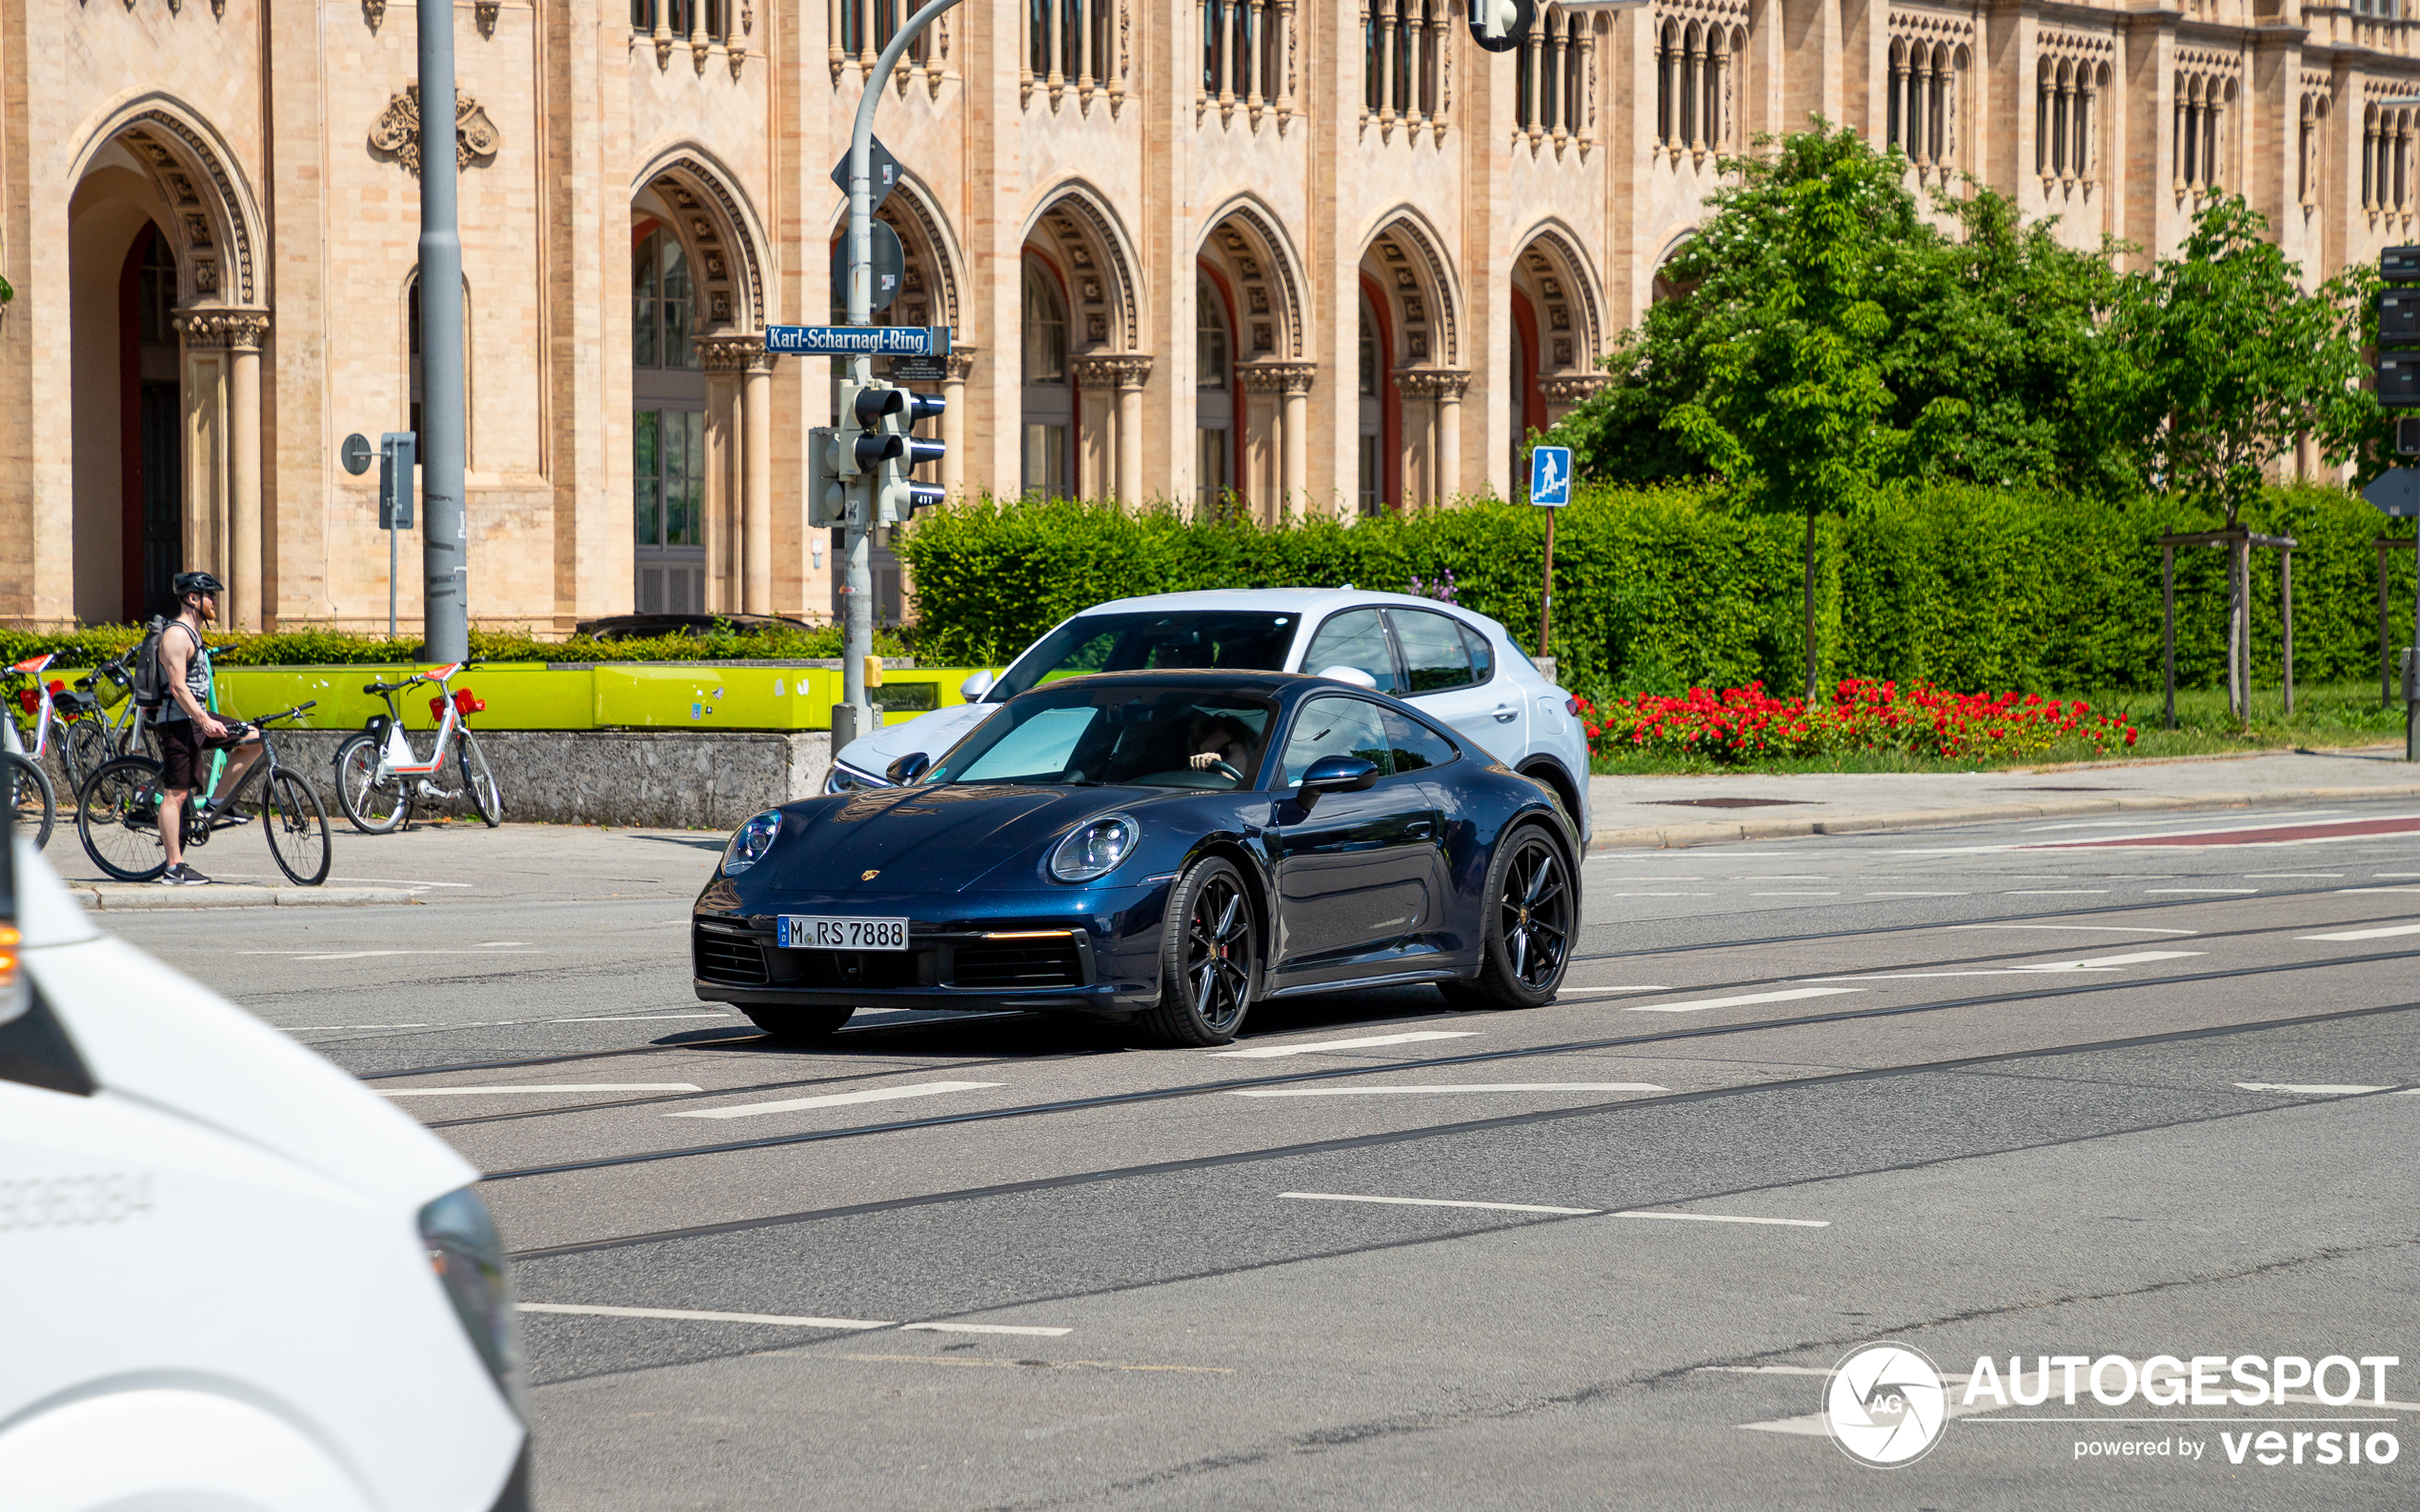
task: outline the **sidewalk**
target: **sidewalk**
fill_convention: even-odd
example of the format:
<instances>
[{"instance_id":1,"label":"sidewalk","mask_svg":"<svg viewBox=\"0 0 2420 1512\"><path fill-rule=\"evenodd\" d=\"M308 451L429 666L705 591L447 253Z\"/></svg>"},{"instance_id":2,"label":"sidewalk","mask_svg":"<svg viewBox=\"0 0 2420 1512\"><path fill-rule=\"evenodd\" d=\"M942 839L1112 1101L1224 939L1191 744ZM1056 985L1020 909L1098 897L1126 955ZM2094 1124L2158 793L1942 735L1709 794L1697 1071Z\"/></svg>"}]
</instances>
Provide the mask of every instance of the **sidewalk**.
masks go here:
<instances>
[{"instance_id":1,"label":"sidewalk","mask_svg":"<svg viewBox=\"0 0 2420 1512\"><path fill-rule=\"evenodd\" d=\"M1802 836L1902 830L1999 820L2144 810L2228 807L2323 800L2420 798L2420 765L2404 762L2399 743L2352 751L2298 752L1946 774L1837 774L1591 777L1592 844L1598 847L1673 847Z\"/></svg>"}]
</instances>

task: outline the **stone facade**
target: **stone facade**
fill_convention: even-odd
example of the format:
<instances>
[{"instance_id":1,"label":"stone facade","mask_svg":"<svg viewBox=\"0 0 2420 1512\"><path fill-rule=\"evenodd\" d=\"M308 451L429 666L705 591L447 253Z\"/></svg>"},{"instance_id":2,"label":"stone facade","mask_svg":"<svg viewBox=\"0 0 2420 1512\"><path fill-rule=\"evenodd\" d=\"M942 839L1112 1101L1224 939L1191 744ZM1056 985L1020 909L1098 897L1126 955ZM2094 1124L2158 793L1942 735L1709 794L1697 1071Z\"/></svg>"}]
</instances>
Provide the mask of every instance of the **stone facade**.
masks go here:
<instances>
[{"instance_id":1,"label":"stone facade","mask_svg":"<svg viewBox=\"0 0 2420 1512\"><path fill-rule=\"evenodd\" d=\"M2020 0L1959 7L1830 0L1582 0L1550 7L1527 48L1483 53L1447 0L974 0L942 17L894 79L877 127L907 175L881 212L907 252L902 293L880 319L955 328L943 380L946 486L1353 514L1510 486L1518 440L1590 393L1600 354L1662 293L1658 270L1700 221L1723 153L1821 114L1906 148L1918 184L1993 183L2082 246L2112 233L2150 255L2172 248L2206 195L2240 188L2312 277L2420 235L2412 27L2390 1L2201 0L2181 10ZM418 9L403 0L20 0L0 9L0 266L18 292L0 312L0 622L118 620L153 606L169 572L205 563L228 579L236 625L383 627L388 575L373 485L341 469L339 442L414 424ZM762 327L833 319L829 259L844 208L829 178L878 49L911 0L469 0L454 7L469 356L470 603L477 619L554 630L635 607L829 615L834 551L805 521L804 435L831 408L831 365L766 354ZM398 614L418 622L416 542L404 542Z\"/></svg>"}]
</instances>

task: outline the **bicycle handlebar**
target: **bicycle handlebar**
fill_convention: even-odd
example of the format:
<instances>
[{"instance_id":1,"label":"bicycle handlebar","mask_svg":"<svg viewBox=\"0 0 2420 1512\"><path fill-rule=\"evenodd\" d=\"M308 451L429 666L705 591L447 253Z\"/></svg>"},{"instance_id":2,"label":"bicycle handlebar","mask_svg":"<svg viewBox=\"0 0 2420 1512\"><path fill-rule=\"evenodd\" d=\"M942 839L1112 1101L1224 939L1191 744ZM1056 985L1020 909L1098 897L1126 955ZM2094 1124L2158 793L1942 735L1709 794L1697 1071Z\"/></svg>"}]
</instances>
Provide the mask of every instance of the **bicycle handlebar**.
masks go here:
<instances>
[{"instance_id":1,"label":"bicycle handlebar","mask_svg":"<svg viewBox=\"0 0 2420 1512\"><path fill-rule=\"evenodd\" d=\"M279 720L293 718L310 710L316 707L317 700L310 700L281 713L257 717L249 722L256 727Z\"/></svg>"}]
</instances>

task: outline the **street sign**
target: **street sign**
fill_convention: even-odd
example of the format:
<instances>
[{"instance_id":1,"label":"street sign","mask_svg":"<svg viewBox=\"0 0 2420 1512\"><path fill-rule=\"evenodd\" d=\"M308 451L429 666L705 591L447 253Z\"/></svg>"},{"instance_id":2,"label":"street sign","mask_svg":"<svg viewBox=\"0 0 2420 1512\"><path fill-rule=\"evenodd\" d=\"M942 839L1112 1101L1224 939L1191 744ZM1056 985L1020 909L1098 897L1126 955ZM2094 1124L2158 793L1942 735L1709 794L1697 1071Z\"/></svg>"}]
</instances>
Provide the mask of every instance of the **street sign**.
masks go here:
<instances>
[{"instance_id":1,"label":"street sign","mask_svg":"<svg viewBox=\"0 0 2420 1512\"><path fill-rule=\"evenodd\" d=\"M390 531L413 529L415 470L418 434L408 433L385 433L380 440L379 529Z\"/></svg>"},{"instance_id":2,"label":"street sign","mask_svg":"<svg viewBox=\"0 0 2420 1512\"><path fill-rule=\"evenodd\" d=\"M877 219L870 224L870 256L872 271L870 312L877 312L887 308L901 291L904 270L904 249L897 232L887 224ZM832 286L840 303L846 300L849 275L848 239L844 236L835 242L832 256Z\"/></svg>"},{"instance_id":3,"label":"street sign","mask_svg":"<svg viewBox=\"0 0 2420 1512\"><path fill-rule=\"evenodd\" d=\"M366 437L356 432L346 438L340 449L340 458L349 474L357 476L366 474L373 458L373 454Z\"/></svg>"},{"instance_id":4,"label":"street sign","mask_svg":"<svg viewBox=\"0 0 2420 1512\"><path fill-rule=\"evenodd\" d=\"M1566 447L1542 445L1533 449L1529 494L1532 505L1554 508L1563 507L1569 504L1572 466L1572 451Z\"/></svg>"},{"instance_id":5,"label":"street sign","mask_svg":"<svg viewBox=\"0 0 2420 1512\"><path fill-rule=\"evenodd\" d=\"M2420 470L2397 467L2383 474L2363 491L2363 498L2391 517L2420 517Z\"/></svg>"},{"instance_id":6,"label":"street sign","mask_svg":"<svg viewBox=\"0 0 2420 1512\"><path fill-rule=\"evenodd\" d=\"M766 327L765 343L768 353L814 356L900 356L928 357L945 355L950 352L950 327L818 326L775 326Z\"/></svg>"},{"instance_id":7,"label":"street sign","mask_svg":"<svg viewBox=\"0 0 2420 1512\"><path fill-rule=\"evenodd\" d=\"M892 359L887 374L893 382L943 382L947 376L945 365L938 359L902 357Z\"/></svg>"},{"instance_id":8,"label":"street sign","mask_svg":"<svg viewBox=\"0 0 2420 1512\"><path fill-rule=\"evenodd\" d=\"M901 166L876 137L870 137L869 158L870 194L869 212L877 210L896 187L901 175ZM850 155L844 151L829 176L844 196L849 192Z\"/></svg>"},{"instance_id":9,"label":"street sign","mask_svg":"<svg viewBox=\"0 0 2420 1512\"><path fill-rule=\"evenodd\" d=\"M1469 29L1478 47L1492 52L1509 51L1523 45L1535 20L1538 9L1537 0L1469 0Z\"/></svg>"}]
</instances>

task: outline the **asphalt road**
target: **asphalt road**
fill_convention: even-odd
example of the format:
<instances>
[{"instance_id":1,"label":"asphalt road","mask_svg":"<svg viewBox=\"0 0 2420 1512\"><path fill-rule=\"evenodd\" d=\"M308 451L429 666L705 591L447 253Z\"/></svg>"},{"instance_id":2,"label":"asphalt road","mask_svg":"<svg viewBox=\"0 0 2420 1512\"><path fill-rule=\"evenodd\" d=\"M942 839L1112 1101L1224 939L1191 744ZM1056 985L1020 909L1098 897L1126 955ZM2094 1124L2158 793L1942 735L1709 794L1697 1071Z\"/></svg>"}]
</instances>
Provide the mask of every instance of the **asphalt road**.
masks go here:
<instances>
[{"instance_id":1,"label":"asphalt road","mask_svg":"<svg viewBox=\"0 0 2420 1512\"><path fill-rule=\"evenodd\" d=\"M1280 1005L1228 1053L1139 1050L1115 1029L1016 1016L864 1015L827 1048L783 1049L688 991L685 903L715 857L709 837L530 830L403 837L424 907L111 916L109 922L395 1095L491 1175L486 1194L520 1257L543 1504L565 1508L1142 1506L2412 1506L2420 1466L2420 819L2413 805L2345 803L1599 854L1585 865L1587 931L1563 999L1521 1015L1455 1014L1426 988ZM1920 1351L1946 1380L1944 1423L1916 1378L1878 1431L1930 1450L1892 1469L1854 1462L1824 1426L1836 1366L1882 1340ZM2199 1355L2229 1361L2201 1402L2097 1401L2144 1370L2159 1393ZM2237 1372L2341 1356L2278 1401L2241 1404ZM2050 1368L2038 1360L2084 1356L2072 1405ZM341 852L337 871L375 871L367 843Z\"/></svg>"}]
</instances>

